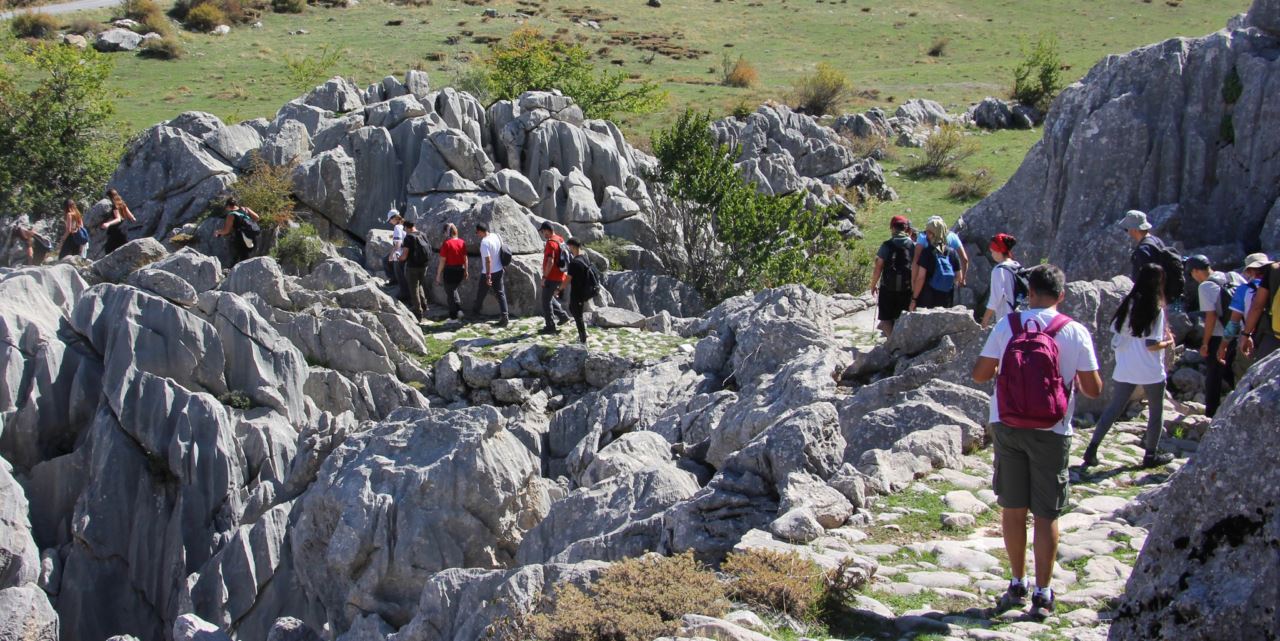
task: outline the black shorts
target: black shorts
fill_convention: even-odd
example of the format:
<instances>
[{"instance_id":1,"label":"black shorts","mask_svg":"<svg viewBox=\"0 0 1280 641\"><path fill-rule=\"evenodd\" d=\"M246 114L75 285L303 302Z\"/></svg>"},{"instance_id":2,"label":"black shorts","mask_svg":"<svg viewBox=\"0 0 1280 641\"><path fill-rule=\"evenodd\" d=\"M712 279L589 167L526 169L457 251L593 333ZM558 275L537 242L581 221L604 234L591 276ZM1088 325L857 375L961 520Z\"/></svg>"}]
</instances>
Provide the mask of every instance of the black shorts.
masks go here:
<instances>
[{"instance_id":1,"label":"black shorts","mask_svg":"<svg viewBox=\"0 0 1280 641\"><path fill-rule=\"evenodd\" d=\"M926 284L922 289L916 304L917 309L938 308L948 308L953 306L954 296L954 289L946 292L939 291L932 288Z\"/></svg>"},{"instance_id":2,"label":"black shorts","mask_svg":"<svg viewBox=\"0 0 1280 641\"><path fill-rule=\"evenodd\" d=\"M911 293L910 289L899 291L891 291L881 288L878 294L878 320L883 321L896 321L908 309L911 299Z\"/></svg>"}]
</instances>

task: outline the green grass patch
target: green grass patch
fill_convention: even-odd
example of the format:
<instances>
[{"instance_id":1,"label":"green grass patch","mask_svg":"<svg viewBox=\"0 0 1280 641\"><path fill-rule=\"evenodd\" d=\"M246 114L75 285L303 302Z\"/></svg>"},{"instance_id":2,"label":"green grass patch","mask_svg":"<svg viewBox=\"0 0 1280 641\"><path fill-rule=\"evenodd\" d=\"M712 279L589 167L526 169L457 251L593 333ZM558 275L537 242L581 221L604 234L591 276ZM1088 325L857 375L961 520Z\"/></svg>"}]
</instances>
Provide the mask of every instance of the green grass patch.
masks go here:
<instances>
[{"instance_id":1,"label":"green grass patch","mask_svg":"<svg viewBox=\"0 0 1280 641\"><path fill-rule=\"evenodd\" d=\"M901 528L900 533L883 527L875 528L868 539L867 543L885 543L902 544L936 539L941 527L941 515L949 510L943 501L943 497L947 492L961 488L949 483L928 484L936 493L916 491L910 487L902 491L881 498L876 510L882 512L906 510L899 518L891 523ZM957 536L962 536L973 529L950 531Z\"/></svg>"},{"instance_id":2,"label":"green grass patch","mask_svg":"<svg viewBox=\"0 0 1280 641\"><path fill-rule=\"evenodd\" d=\"M961 613L968 609L982 604L982 600L975 596L972 600L950 596L944 596L931 590L923 590L917 593L908 595L901 595L880 591L867 592L868 596L890 608L898 615L907 611L927 608L946 613Z\"/></svg>"}]
</instances>

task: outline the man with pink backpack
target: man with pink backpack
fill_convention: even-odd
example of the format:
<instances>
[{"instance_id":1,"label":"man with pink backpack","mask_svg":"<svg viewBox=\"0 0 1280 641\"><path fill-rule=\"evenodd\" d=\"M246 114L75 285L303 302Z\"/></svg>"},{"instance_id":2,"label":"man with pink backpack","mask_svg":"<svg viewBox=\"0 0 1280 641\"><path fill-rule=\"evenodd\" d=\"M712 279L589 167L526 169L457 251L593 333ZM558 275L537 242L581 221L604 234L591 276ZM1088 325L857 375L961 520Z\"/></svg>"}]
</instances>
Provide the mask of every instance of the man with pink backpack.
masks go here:
<instances>
[{"instance_id":1,"label":"man with pink backpack","mask_svg":"<svg viewBox=\"0 0 1280 641\"><path fill-rule=\"evenodd\" d=\"M1002 610L1024 607L1030 585L1025 578L1028 510L1033 515L1035 579L1030 615L1041 619L1053 614L1055 598L1050 586L1058 542L1057 519L1069 504L1069 461L1076 391L1092 399L1101 396L1102 384L1091 335L1083 325L1056 311L1064 296L1065 278L1060 268L1045 263L1028 271L1028 310L1009 314L994 327L974 368L973 377L979 384L996 379L989 417L995 452L993 486L1002 510L1002 532L1012 574L1009 587L997 606Z\"/></svg>"}]
</instances>

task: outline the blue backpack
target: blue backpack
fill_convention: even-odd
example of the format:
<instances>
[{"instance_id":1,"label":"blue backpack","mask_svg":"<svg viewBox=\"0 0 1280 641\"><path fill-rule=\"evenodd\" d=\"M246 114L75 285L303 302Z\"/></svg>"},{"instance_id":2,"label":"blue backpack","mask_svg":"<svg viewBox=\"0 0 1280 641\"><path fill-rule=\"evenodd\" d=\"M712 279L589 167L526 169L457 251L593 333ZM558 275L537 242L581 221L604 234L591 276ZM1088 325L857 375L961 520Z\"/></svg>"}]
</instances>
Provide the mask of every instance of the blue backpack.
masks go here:
<instances>
[{"instance_id":1,"label":"blue backpack","mask_svg":"<svg viewBox=\"0 0 1280 641\"><path fill-rule=\"evenodd\" d=\"M952 249L944 245L941 252L936 248L929 248L933 253L936 263L928 281L929 287L936 291L943 292L949 292L954 289L956 274L956 269L952 261Z\"/></svg>"}]
</instances>

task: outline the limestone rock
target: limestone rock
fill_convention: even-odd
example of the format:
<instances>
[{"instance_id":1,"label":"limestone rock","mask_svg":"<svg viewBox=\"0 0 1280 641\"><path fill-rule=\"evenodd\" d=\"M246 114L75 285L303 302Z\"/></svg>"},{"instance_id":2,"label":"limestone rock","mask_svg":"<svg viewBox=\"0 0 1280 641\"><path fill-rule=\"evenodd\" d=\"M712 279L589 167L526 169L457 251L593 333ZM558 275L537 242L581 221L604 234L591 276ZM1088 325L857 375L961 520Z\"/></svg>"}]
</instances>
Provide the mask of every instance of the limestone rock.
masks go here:
<instances>
[{"instance_id":1,"label":"limestone rock","mask_svg":"<svg viewBox=\"0 0 1280 641\"><path fill-rule=\"evenodd\" d=\"M238 168L244 168L248 166L252 153L262 146L263 140L262 135L254 128L245 124L236 124L217 128L203 134L202 139L203 143L212 150L228 164Z\"/></svg>"},{"instance_id":2,"label":"limestone rock","mask_svg":"<svg viewBox=\"0 0 1280 641\"><path fill-rule=\"evenodd\" d=\"M0 612L5 613L0 619L0 639L7 641L56 641L60 640L58 615L50 604L46 594L32 583L0 589Z\"/></svg>"},{"instance_id":3,"label":"limestone rock","mask_svg":"<svg viewBox=\"0 0 1280 641\"><path fill-rule=\"evenodd\" d=\"M181 278L167 271L149 268L144 268L130 274L127 280L129 285L148 291L179 305L190 306L196 304L196 292L192 286Z\"/></svg>"},{"instance_id":4,"label":"limestone rock","mask_svg":"<svg viewBox=\"0 0 1280 641\"><path fill-rule=\"evenodd\" d=\"M216 259L188 248L184 248L150 264L148 268L168 272L182 279L198 294L217 287L222 278L221 267Z\"/></svg>"},{"instance_id":5,"label":"limestone rock","mask_svg":"<svg viewBox=\"0 0 1280 641\"><path fill-rule=\"evenodd\" d=\"M224 195L228 186L236 181L233 168L209 150L199 138L185 131L165 125L158 125L143 132L125 154L109 182L110 186L116 188L138 220L130 226L130 235L157 235L180 225L196 220L203 215L211 201ZM86 224L103 222L94 216L95 211L86 216ZM91 256L96 256L94 246L101 246L95 237L91 246Z\"/></svg>"},{"instance_id":6,"label":"limestone rock","mask_svg":"<svg viewBox=\"0 0 1280 641\"><path fill-rule=\"evenodd\" d=\"M99 34L94 42L95 49L102 52L117 52L136 51L142 42L142 36L130 30L121 28L111 28Z\"/></svg>"},{"instance_id":7,"label":"limestone rock","mask_svg":"<svg viewBox=\"0 0 1280 641\"><path fill-rule=\"evenodd\" d=\"M106 282L115 283L123 282L131 273L166 256L167 252L161 243L151 238L142 238L129 242L107 256L100 259L94 263L93 268L95 273Z\"/></svg>"}]
</instances>

